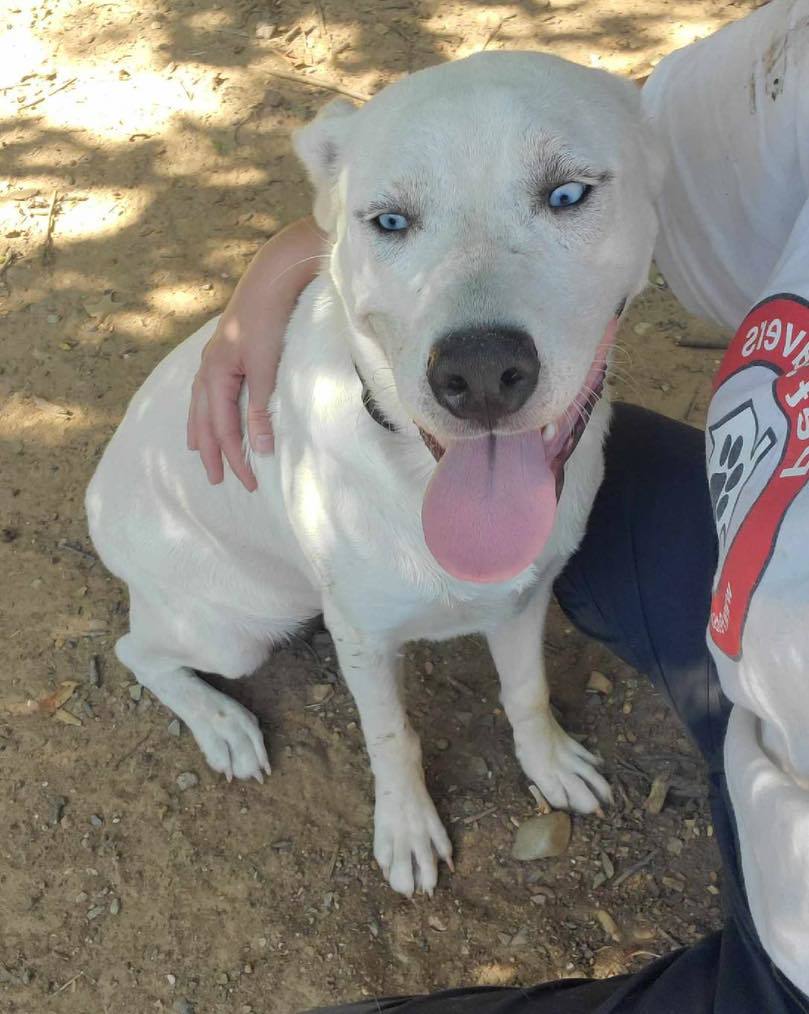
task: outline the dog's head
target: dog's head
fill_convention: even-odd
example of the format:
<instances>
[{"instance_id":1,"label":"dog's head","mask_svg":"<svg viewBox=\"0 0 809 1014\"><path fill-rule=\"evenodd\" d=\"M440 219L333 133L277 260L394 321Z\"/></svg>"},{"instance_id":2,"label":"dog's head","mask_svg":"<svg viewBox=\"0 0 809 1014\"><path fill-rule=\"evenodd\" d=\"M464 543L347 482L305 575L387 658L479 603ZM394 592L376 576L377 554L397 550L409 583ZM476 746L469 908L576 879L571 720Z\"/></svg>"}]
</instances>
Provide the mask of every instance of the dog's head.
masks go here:
<instances>
[{"instance_id":1,"label":"dog's head","mask_svg":"<svg viewBox=\"0 0 809 1014\"><path fill-rule=\"evenodd\" d=\"M417 73L388 87L360 108L337 99L296 135L295 145L316 187L315 217L333 240L331 272L351 325L354 360L385 415L400 426L414 421L434 455L469 438L541 432L549 444L565 442L603 372L605 338L624 304L644 286L657 225L653 207L663 167L642 116L636 87L619 79L545 54L485 53Z\"/></svg>"}]
</instances>

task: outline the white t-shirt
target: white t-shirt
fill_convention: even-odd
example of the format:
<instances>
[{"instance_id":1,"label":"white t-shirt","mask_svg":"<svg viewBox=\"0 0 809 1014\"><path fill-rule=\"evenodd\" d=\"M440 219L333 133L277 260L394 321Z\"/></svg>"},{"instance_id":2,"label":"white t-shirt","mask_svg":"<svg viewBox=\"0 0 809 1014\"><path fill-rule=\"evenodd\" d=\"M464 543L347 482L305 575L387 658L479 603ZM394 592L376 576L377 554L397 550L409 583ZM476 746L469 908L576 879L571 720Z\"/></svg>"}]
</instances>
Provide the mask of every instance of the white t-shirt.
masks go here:
<instances>
[{"instance_id":1,"label":"white t-shirt","mask_svg":"<svg viewBox=\"0 0 809 1014\"><path fill-rule=\"evenodd\" d=\"M719 561L707 637L724 691L734 704L725 745L726 775L738 828L745 887L760 940L775 964L801 990L809 995L809 0L775 0L746 18L662 60L643 90L644 104L669 153L670 170L659 206L661 229L656 261L678 299L691 311L738 330L719 371L705 429L708 470L719 542Z\"/></svg>"}]
</instances>

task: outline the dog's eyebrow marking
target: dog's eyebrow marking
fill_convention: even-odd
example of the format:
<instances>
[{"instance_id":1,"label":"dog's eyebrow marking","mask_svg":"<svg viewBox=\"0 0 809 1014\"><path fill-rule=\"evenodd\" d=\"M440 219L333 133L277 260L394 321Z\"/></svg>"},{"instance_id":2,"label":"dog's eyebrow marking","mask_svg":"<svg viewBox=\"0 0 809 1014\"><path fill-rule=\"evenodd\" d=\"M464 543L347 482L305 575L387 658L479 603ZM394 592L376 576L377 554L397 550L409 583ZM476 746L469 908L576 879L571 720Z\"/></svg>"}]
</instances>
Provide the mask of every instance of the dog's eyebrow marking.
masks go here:
<instances>
[{"instance_id":1,"label":"dog's eyebrow marking","mask_svg":"<svg viewBox=\"0 0 809 1014\"><path fill-rule=\"evenodd\" d=\"M369 202L363 207L355 211L356 218L364 222L382 213L389 212L403 215L408 219L411 228L417 228L421 225L422 217L422 203L417 188L404 182L395 184L392 191L384 192Z\"/></svg>"},{"instance_id":2,"label":"dog's eyebrow marking","mask_svg":"<svg viewBox=\"0 0 809 1014\"><path fill-rule=\"evenodd\" d=\"M614 173L607 169L598 169L587 163L580 161L570 153L563 150L547 153L540 148L536 153L529 168L526 181L532 203L532 207L535 212L546 206L548 197L551 191L562 184L573 181L584 183L593 186L610 182L614 177Z\"/></svg>"}]
</instances>

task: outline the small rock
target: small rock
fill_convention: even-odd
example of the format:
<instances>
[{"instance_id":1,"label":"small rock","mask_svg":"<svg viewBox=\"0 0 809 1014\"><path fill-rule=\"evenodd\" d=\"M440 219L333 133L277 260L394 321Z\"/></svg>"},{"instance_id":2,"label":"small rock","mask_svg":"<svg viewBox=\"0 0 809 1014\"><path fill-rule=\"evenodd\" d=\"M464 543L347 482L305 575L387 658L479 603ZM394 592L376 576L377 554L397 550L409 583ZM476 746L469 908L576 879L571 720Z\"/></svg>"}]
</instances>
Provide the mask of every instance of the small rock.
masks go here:
<instances>
[{"instance_id":1,"label":"small rock","mask_svg":"<svg viewBox=\"0 0 809 1014\"><path fill-rule=\"evenodd\" d=\"M427 660L424 664L424 671L427 676L431 675L434 671L434 665L431 660Z\"/></svg>"},{"instance_id":2,"label":"small rock","mask_svg":"<svg viewBox=\"0 0 809 1014\"><path fill-rule=\"evenodd\" d=\"M546 905L548 900L547 896L543 894L535 894L530 897L531 902L536 905L541 907Z\"/></svg>"},{"instance_id":3,"label":"small rock","mask_svg":"<svg viewBox=\"0 0 809 1014\"><path fill-rule=\"evenodd\" d=\"M143 692L143 687L139 684L133 684L128 687L128 692L130 697L133 701L138 702L141 700Z\"/></svg>"},{"instance_id":4,"label":"small rock","mask_svg":"<svg viewBox=\"0 0 809 1014\"><path fill-rule=\"evenodd\" d=\"M169 972L166 976L167 981L172 988L176 985L176 976Z\"/></svg>"},{"instance_id":5,"label":"small rock","mask_svg":"<svg viewBox=\"0 0 809 1014\"><path fill-rule=\"evenodd\" d=\"M684 842L676 837L670 837L666 843L666 850L672 855L677 856L681 856L684 846Z\"/></svg>"},{"instance_id":6,"label":"small rock","mask_svg":"<svg viewBox=\"0 0 809 1014\"><path fill-rule=\"evenodd\" d=\"M174 1014L195 1014L195 1009L191 1002L184 998L183 999L179 999L174 1003L173 1008Z\"/></svg>"},{"instance_id":7,"label":"small rock","mask_svg":"<svg viewBox=\"0 0 809 1014\"><path fill-rule=\"evenodd\" d=\"M100 684L100 670L99 657L96 655L92 655L88 664L88 675L87 679L91 686L98 687Z\"/></svg>"},{"instance_id":8,"label":"small rock","mask_svg":"<svg viewBox=\"0 0 809 1014\"><path fill-rule=\"evenodd\" d=\"M61 318L58 313L49 313L47 316L47 322L50 324L55 324L59 322Z\"/></svg>"},{"instance_id":9,"label":"small rock","mask_svg":"<svg viewBox=\"0 0 809 1014\"><path fill-rule=\"evenodd\" d=\"M598 921L605 932L613 941L618 942L621 940L621 934L615 921L607 911L603 910L596 910L595 914Z\"/></svg>"},{"instance_id":10,"label":"small rock","mask_svg":"<svg viewBox=\"0 0 809 1014\"><path fill-rule=\"evenodd\" d=\"M633 327L634 334L641 336L646 334L652 329L652 324L648 322L640 322Z\"/></svg>"},{"instance_id":11,"label":"small rock","mask_svg":"<svg viewBox=\"0 0 809 1014\"><path fill-rule=\"evenodd\" d=\"M225 972L221 972L216 975L215 980L216 983L223 986L228 984L230 980L228 974Z\"/></svg>"},{"instance_id":12,"label":"small rock","mask_svg":"<svg viewBox=\"0 0 809 1014\"><path fill-rule=\"evenodd\" d=\"M332 686L327 683L313 685L309 691L309 695L310 699L313 704L319 704L323 703L331 697L334 691Z\"/></svg>"},{"instance_id":13,"label":"small rock","mask_svg":"<svg viewBox=\"0 0 809 1014\"><path fill-rule=\"evenodd\" d=\"M180 791L185 791L198 785L199 779L195 773L188 771L186 771L177 776L176 783Z\"/></svg>"},{"instance_id":14,"label":"small rock","mask_svg":"<svg viewBox=\"0 0 809 1014\"><path fill-rule=\"evenodd\" d=\"M446 932L448 927L437 915L430 915L428 918L428 925L437 932Z\"/></svg>"},{"instance_id":15,"label":"small rock","mask_svg":"<svg viewBox=\"0 0 809 1014\"><path fill-rule=\"evenodd\" d=\"M530 818L523 823L517 832L512 850L513 857L520 861L529 861L537 859L562 855L569 845L572 830L570 816L562 811L556 811L549 814Z\"/></svg>"},{"instance_id":16,"label":"small rock","mask_svg":"<svg viewBox=\"0 0 809 1014\"><path fill-rule=\"evenodd\" d=\"M105 910L104 906L95 906L88 911L87 916L88 920L92 921L94 920L103 914Z\"/></svg>"},{"instance_id":17,"label":"small rock","mask_svg":"<svg viewBox=\"0 0 809 1014\"><path fill-rule=\"evenodd\" d=\"M58 796L50 801L49 822L52 825L58 825L62 818L64 809L68 802L66 798L62 796Z\"/></svg>"},{"instance_id":18,"label":"small rock","mask_svg":"<svg viewBox=\"0 0 809 1014\"><path fill-rule=\"evenodd\" d=\"M684 889L683 883L673 878L674 877L663 876L661 879L664 886L677 892L682 893Z\"/></svg>"},{"instance_id":19,"label":"small rock","mask_svg":"<svg viewBox=\"0 0 809 1014\"><path fill-rule=\"evenodd\" d=\"M481 778L488 778L489 774L489 768L485 759L482 756L476 755L470 758L468 766L470 773L475 776Z\"/></svg>"},{"instance_id":20,"label":"small rock","mask_svg":"<svg viewBox=\"0 0 809 1014\"><path fill-rule=\"evenodd\" d=\"M92 814L89 819L90 824L95 828L101 828L103 825L103 819L96 814Z\"/></svg>"},{"instance_id":21,"label":"small rock","mask_svg":"<svg viewBox=\"0 0 809 1014\"><path fill-rule=\"evenodd\" d=\"M607 696L613 692L613 682L601 672L597 670L593 670L590 675L586 689L588 692L597 693Z\"/></svg>"},{"instance_id":22,"label":"small rock","mask_svg":"<svg viewBox=\"0 0 809 1014\"><path fill-rule=\"evenodd\" d=\"M594 958L592 967L594 975L598 978L610 978L627 972L626 958L624 949L614 946L607 946L599 949Z\"/></svg>"},{"instance_id":23,"label":"small rock","mask_svg":"<svg viewBox=\"0 0 809 1014\"><path fill-rule=\"evenodd\" d=\"M436 740L436 748L442 751L446 751L449 747L449 741L444 738L440 738Z\"/></svg>"},{"instance_id":24,"label":"small rock","mask_svg":"<svg viewBox=\"0 0 809 1014\"><path fill-rule=\"evenodd\" d=\"M89 896L86 892L82 891L76 896L75 901L76 904L82 904L87 901Z\"/></svg>"},{"instance_id":25,"label":"small rock","mask_svg":"<svg viewBox=\"0 0 809 1014\"><path fill-rule=\"evenodd\" d=\"M519 949L527 945L529 941L529 929L527 926L523 926L513 935L509 942L509 947L512 949Z\"/></svg>"},{"instance_id":26,"label":"small rock","mask_svg":"<svg viewBox=\"0 0 809 1014\"><path fill-rule=\"evenodd\" d=\"M276 30L276 25L266 22L261 22L257 24L255 32L257 38L262 39L272 39Z\"/></svg>"},{"instance_id":27,"label":"small rock","mask_svg":"<svg viewBox=\"0 0 809 1014\"><path fill-rule=\"evenodd\" d=\"M664 775L657 775L654 779L647 798L644 805L647 812L653 815L659 815L664 807L669 788L669 779Z\"/></svg>"},{"instance_id":28,"label":"small rock","mask_svg":"<svg viewBox=\"0 0 809 1014\"><path fill-rule=\"evenodd\" d=\"M314 634L311 640L312 647L320 654L332 652L333 648L333 641L330 634L327 630L321 630Z\"/></svg>"},{"instance_id":29,"label":"small rock","mask_svg":"<svg viewBox=\"0 0 809 1014\"><path fill-rule=\"evenodd\" d=\"M121 907L120 900L114 897L110 903L109 910L110 914L114 916L119 914Z\"/></svg>"},{"instance_id":30,"label":"small rock","mask_svg":"<svg viewBox=\"0 0 809 1014\"><path fill-rule=\"evenodd\" d=\"M600 858L604 873L607 879L611 879L614 875L615 871L614 865L605 851L601 851Z\"/></svg>"},{"instance_id":31,"label":"small rock","mask_svg":"<svg viewBox=\"0 0 809 1014\"><path fill-rule=\"evenodd\" d=\"M181 734L181 724L179 720L175 718L168 723L167 730L170 736L179 737Z\"/></svg>"}]
</instances>

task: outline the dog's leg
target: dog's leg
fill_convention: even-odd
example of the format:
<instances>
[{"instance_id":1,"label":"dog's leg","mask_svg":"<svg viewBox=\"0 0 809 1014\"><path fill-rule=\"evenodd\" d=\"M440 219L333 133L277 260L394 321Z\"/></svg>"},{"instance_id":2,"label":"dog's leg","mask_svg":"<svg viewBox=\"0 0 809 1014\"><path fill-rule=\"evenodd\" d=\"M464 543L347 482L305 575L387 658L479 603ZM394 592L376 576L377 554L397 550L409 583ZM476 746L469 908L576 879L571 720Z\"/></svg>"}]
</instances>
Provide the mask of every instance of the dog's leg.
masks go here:
<instances>
[{"instance_id":1,"label":"dog's leg","mask_svg":"<svg viewBox=\"0 0 809 1014\"><path fill-rule=\"evenodd\" d=\"M356 701L375 780L375 822L374 855L387 880L396 891L409 896L417 889L432 894L436 885L438 872L436 854L451 866L452 847L425 785L419 740L407 717L401 693L402 667L395 645L365 635L348 623L333 604L325 603L324 620L332 635L343 675Z\"/></svg>"},{"instance_id":2,"label":"dog's leg","mask_svg":"<svg viewBox=\"0 0 809 1014\"><path fill-rule=\"evenodd\" d=\"M610 786L596 769L597 759L582 746L565 733L551 713L543 656L543 630L550 594L550 583L539 589L521 612L487 632L488 643L500 678L504 708L513 728L517 756L525 773L539 788L552 806L587 813L598 810L601 802L611 801Z\"/></svg>"},{"instance_id":3,"label":"dog's leg","mask_svg":"<svg viewBox=\"0 0 809 1014\"><path fill-rule=\"evenodd\" d=\"M262 772L270 773L270 767L262 734L255 716L241 705L207 684L186 667L179 667L167 660L162 663L155 653L142 648L130 632L116 643L116 653L121 662L132 670L139 682L149 690L187 725L212 768L226 775L228 781L234 776L241 779L252 778L262 781Z\"/></svg>"}]
</instances>

